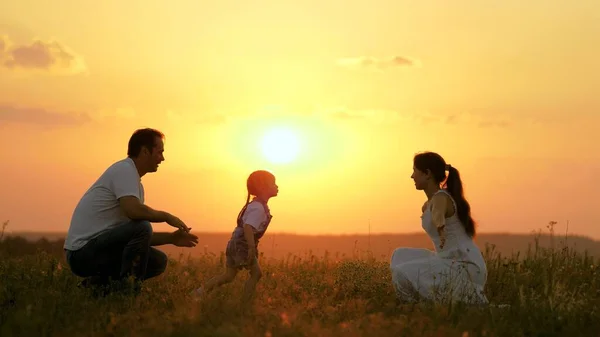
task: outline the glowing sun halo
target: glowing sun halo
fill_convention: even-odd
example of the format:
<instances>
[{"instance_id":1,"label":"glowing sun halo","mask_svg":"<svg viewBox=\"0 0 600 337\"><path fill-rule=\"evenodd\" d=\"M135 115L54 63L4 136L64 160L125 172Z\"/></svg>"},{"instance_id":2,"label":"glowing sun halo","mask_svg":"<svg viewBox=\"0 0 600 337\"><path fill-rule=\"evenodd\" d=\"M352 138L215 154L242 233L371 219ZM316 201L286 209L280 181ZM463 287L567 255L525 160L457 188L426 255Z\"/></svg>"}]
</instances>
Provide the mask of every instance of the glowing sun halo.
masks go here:
<instances>
[{"instance_id":1,"label":"glowing sun halo","mask_svg":"<svg viewBox=\"0 0 600 337\"><path fill-rule=\"evenodd\" d=\"M263 154L269 162L276 164L284 164L289 163L296 159L300 150L300 144L297 136L292 130L281 128L269 130L262 139L262 150Z\"/></svg>"}]
</instances>

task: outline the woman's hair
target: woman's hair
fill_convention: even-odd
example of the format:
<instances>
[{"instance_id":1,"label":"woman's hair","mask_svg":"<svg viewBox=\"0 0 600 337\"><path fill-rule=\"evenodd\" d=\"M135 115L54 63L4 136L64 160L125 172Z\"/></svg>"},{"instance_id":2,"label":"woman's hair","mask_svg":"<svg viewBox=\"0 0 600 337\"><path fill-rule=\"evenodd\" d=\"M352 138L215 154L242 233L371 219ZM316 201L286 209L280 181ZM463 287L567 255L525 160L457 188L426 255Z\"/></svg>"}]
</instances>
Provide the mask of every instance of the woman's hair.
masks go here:
<instances>
[{"instance_id":1,"label":"woman's hair","mask_svg":"<svg viewBox=\"0 0 600 337\"><path fill-rule=\"evenodd\" d=\"M255 196L259 194L261 190L266 186L267 182L276 178L271 172L264 170L258 170L251 173L247 179L247 192L248 190L247 199L245 204L239 213L237 218L238 224L243 215L250 201L250 197L251 195Z\"/></svg>"},{"instance_id":2,"label":"woman's hair","mask_svg":"<svg viewBox=\"0 0 600 337\"><path fill-rule=\"evenodd\" d=\"M446 163L444 159L439 154L432 152L423 152L414 156L414 167L425 173L429 171L432 175L436 183L440 185L444 183L445 187L456 203L456 213L470 238L475 236L475 222L471 216L471 212L470 205L464 196L463 187L459 172L457 169ZM448 176L446 177L445 170L448 170Z\"/></svg>"}]
</instances>

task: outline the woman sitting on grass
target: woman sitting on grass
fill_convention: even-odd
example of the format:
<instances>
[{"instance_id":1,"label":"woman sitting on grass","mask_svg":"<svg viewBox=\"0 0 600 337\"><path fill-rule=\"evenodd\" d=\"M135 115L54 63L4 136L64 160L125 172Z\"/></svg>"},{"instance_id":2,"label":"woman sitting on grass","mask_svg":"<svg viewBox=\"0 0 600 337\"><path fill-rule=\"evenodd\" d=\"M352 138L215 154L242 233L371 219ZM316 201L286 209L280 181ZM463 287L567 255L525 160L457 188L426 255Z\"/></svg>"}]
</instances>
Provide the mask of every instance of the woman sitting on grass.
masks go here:
<instances>
[{"instance_id":1,"label":"woman sitting on grass","mask_svg":"<svg viewBox=\"0 0 600 337\"><path fill-rule=\"evenodd\" d=\"M205 286L195 290L195 294L199 296L209 292L214 288L233 281L240 269L248 269L250 273L244 288L243 302L247 303L254 293L256 285L261 277L261 272L257 257L259 241L265 233L272 218L268 205L269 198L277 196L278 190L274 175L268 171L260 170L251 173L247 180L248 195L246 203L238 215L237 224L227 245L226 252L226 268L225 273L217 276L206 282ZM250 195L256 196L250 203Z\"/></svg>"},{"instance_id":2,"label":"woman sitting on grass","mask_svg":"<svg viewBox=\"0 0 600 337\"><path fill-rule=\"evenodd\" d=\"M413 302L421 298L438 301L458 301L470 303L488 303L487 299L483 292L487 277L487 268L481 252L472 240L475 234L475 223L470 214L470 205L464 197L462 183L458 170L451 166L437 153L427 152L415 155L412 178L417 189L425 192L427 199L422 208L422 227L431 239L436 251L416 248L398 248L393 252L390 265L393 283L400 301Z\"/></svg>"}]
</instances>

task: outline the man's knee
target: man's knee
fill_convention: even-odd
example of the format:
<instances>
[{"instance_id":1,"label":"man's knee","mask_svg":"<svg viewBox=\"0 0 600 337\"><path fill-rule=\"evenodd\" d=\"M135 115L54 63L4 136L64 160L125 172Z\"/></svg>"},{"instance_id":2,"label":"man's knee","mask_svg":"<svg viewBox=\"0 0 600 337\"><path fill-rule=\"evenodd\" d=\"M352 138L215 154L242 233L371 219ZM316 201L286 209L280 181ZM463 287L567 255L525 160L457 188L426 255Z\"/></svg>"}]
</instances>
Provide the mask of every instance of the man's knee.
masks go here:
<instances>
[{"instance_id":1,"label":"man's knee","mask_svg":"<svg viewBox=\"0 0 600 337\"><path fill-rule=\"evenodd\" d=\"M157 256L156 255L157 261L157 270L158 268L161 272L161 273L165 271L167 267L168 263L168 259L167 255L163 252L159 250L156 250Z\"/></svg>"},{"instance_id":2,"label":"man's knee","mask_svg":"<svg viewBox=\"0 0 600 337\"><path fill-rule=\"evenodd\" d=\"M147 237L151 237L153 233L153 229L151 224L149 221L143 220L138 220L136 221L132 221L131 225L135 227L136 233L140 236Z\"/></svg>"},{"instance_id":3,"label":"man's knee","mask_svg":"<svg viewBox=\"0 0 600 337\"><path fill-rule=\"evenodd\" d=\"M166 270L168 263L168 259L167 255L163 252L157 249L151 248L148 263L148 271L152 277L157 276L161 274Z\"/></svg>"}]
</instances>

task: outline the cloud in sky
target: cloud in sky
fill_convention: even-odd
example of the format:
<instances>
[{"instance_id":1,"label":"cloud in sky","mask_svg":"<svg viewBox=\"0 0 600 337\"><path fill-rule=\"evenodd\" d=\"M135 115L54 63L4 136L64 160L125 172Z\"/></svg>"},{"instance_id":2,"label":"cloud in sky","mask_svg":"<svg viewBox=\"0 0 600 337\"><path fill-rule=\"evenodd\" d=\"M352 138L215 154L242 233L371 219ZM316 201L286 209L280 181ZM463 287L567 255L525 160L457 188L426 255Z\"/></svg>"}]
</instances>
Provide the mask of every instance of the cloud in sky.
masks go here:
<instances>
[{"instance_id":1,"label":"cloud in sky","mask_svg":"<svg viewBox=\"0 0 600 337\"><path fill-rule=\"evenodd\" d=\"M388 123L412 117L408 114L404 114L398 111L382 109L349 109L345 107L333 107L331 108L324 108L316 110L316 114L329 117L335 120L348 121L370 122L377 123Z\"/></svg>"},{"instance_id":2,"label":"cloud in sky","mask_svg":"<svg viewBox=\"0 0 600 337\"><path fill-rule=\"evenodd\" d=\"M23 107L19 107L12 105L4 104L0 104L0 122L16 123L43 126L78 126L92 121L92 118L86 113L69 113L53 111L40 108Z\"/></svg>"},{"instance_id":3,"label":"cloud in sky","mask_svg":"<svg viewBox=\"0 0 600 337\"><path fill-rule=\"evenodd\" d=\"M491 114L467 112L461 112L459 113L455 113L445 114L441 113L437 114L432 113L428 114L422 114L421 121L423 124L436 123L434 122L443 123L447 125L468 124L476 126L480 128L507 128L513 126L513 123L507 114ZM523 119L524 122L528 122L531 120Z\"/></svg>"},{"instance_id":4,"label":"cloud in sky","mask_svg":"<svg viewBox=\"0 0 600 337\"><path fill-rule=\"evenodd\" d=\"M350 121L369 122L378 124L383 123L391 123L405 121L415 122L422 125L441 124L447 125L466 124L474 125L481 128L506 128L510 127L514 124L507 115L493 114L481 114L465 112L461 113L425 112L415 112L386 109L349 109L345 107L333 107L331 108L320 108L315 111L316 114L342 121ZM534 120L528 120L524 119L525 122Z\"/></svg>"},{"instance_id":5,"label":"cloud in sky","mask_svg":"<svg viewBox=\"0 0 600 337\"><path fill-rule=\"evenodd\" d=\"M186 113L178 111L172 110L167 110L166 115L168 120L175 123L196 124L221 124L227 122L228 119L227 116L220 114L203 114L199 112L197 113L190 112Z\"/></svg>"},{"instance_id":6,"label":"cloud in sky","mask_svg":"<svg viewBox=\"0 0 600 337\"><path fill-rule=\"evenodd\" d=\"M100 121L105 121L109 122L116 119L123 120L128 120L135 119L138 115L137 111L131 107L120 107L116 108L99 109L89 113L93 120Z\"/></svg>"},{"instance_id":7,"label":"cloud in sky","mask_svg":"<svg viewBox=\"0 0 600 337\"><path fill-rule=\"evenodd\" d=\"M69 48L63 44L55 40L44 41L39 39L35 39L29 43L25 44L15 44L5 35L0 35L0 66L10 70L34 70L58 73L67 73L72 74L85 72L87 68L83 59Z\"/></svg>"},{"instance_id":8,"label":"cloud in sky","mask_svg":"<svg viewBox=\"0 0 600 337\"><path fill-rule=\"evenodd\" d=\"M6 103L0 103L0 125L20 124L25 125L47 127L76 127L92 123L108 125L116 123L121 123L139 120L137 111L130 107L125 107L91 110L87 111L71 112L41 107L36 107Z\"/></svg>"},{"instance_id":9,"label":"cloud in sky","mask_svg":"<svg viewBox=\"0 0 600 337\"><path fill-rule=\"evenodd\" d=\"M395 56L388 58L380 58L364 56L360 57L342 58L337 60L337 64L342 67L349 68L360 68L381 70L385 70L393 68L404 67L416 66L416 61L410 59L405 57L399 56Z\"/></svg>"}]
</instances>

